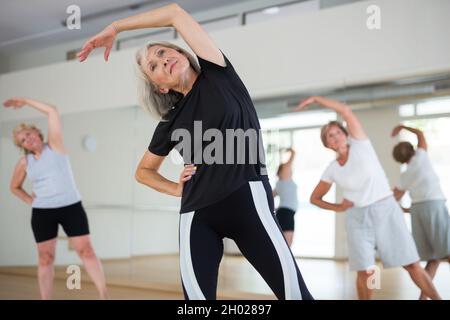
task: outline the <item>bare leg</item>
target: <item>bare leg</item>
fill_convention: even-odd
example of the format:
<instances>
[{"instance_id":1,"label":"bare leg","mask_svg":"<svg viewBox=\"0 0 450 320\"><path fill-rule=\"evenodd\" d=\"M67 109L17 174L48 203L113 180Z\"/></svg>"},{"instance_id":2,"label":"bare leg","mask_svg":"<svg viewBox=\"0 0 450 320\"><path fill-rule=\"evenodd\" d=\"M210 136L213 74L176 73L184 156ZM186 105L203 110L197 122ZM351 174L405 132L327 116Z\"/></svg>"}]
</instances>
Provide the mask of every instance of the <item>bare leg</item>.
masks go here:
<instances>
[{"instance_id":1,"label":"bare leg","mask_svg":"<svg viewBox=\"0 0 450 320\"><path fill-rule=\"evenodd\" d=\"M434 279L435 275L440 263L440 260L436 259L432 260L429 260L426 265L425 270L427 272L431 279ZM426 300L427 298L427 297L422 290L420 297L418 298L421 300Z\"/></svg>"},{"instance_id":2,"label":"bare leg","mask_svg":"<svg viewBox=\"0 0 450 320\"><path fill-rule=\"evenodd\" d=\"M419 262L414 263L403 267L409 272L411 277L414 282L422 291L426 296L434 300L440 300L441 298L434 285L431 278L425 270L421 267Z\"/></svg>"},{"instance_id":3,"label":"bare leg","mask_svg":"<svg viewBox=\"0 0 450 320\"><path fill-rule=\"evenodd\" d=\"M38 266L38 280L41 298L42 300L47 300L52 298L53 289L54 271L54 261L56 245L56 238L50 240L44 241L37 244L38 250L39 261Z\"/></svg>"},{"instance_id":4,"label":"bare leg","mask_svg":"<svg viewBox=\"0 0 450 320\"><path fill-rule=\"evenodd\" d=\"M283 234L289 246L290 247L291 247L293 239L294 232L292 231L283 231Z\"/></svg>"},{"instance_id":5,"label":"bare leg","mask_svg":"<svg viewBox=\"0 0 450 320\"><path fill-rule=\"evenodd\" d=\"M72 237L70 238L87 272L91 278L99 292L101 299L109 299L108 294L106 286L106 282L102 266L100 261L96 256L91 243L89 235L83 235L85 236Z\"/></svg>"},{"instance_id":6,"label":"bare leg","mask_svg":"<svg viewBox=\"0 0 450 320\"><path fill-rule=\"evenodd\" d=\"M372 298L373 290L368 287L367 283L368 279L371 276L371 272L365 271L358 271L357 274L357 281L356 281L358 297L361 300L369 300Z\"/></svg>"}]
</instances>

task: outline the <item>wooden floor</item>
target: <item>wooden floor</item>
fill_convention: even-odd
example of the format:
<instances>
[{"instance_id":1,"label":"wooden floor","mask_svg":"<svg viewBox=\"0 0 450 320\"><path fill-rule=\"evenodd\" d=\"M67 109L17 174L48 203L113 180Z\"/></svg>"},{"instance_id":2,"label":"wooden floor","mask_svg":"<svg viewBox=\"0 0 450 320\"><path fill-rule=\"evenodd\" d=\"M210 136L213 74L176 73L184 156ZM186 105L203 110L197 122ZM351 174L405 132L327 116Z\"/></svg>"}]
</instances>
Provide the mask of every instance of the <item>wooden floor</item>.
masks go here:
<instances>
[{"instance_id":1,"label":"wooden floor","mask_svg":"<svg viewBox=\"0 0 450 320\"><path fill-rule=\"evenodd\" d=\"M183 299L180 281L180 273L178 265L178 256L162 256L140 257L128 260L102 261L106 275L111 299ZM347 263L331 260L307 259L297 259L299 267L308 286L315 299L356 299L355 283L355 274L349 271ZM218 290L218 299L275 299L271 291L259 275L244 258L236 256L225 256L221 263ZM0 299L39 299L35 267L2 267L0 271ZM414 285L407 272L400 268L381 270L381 288L373 293L375 299L418 299L419 291ZM87 277L86 272L82 271L82 285L80 290L67 290L66 285L66 267L56 267L54 299L97 299L97 294L95 288ZM435 285L444 299L450 299L450 271L448 263L442 263L435 278Z\"/></svg>"}]
</instances>

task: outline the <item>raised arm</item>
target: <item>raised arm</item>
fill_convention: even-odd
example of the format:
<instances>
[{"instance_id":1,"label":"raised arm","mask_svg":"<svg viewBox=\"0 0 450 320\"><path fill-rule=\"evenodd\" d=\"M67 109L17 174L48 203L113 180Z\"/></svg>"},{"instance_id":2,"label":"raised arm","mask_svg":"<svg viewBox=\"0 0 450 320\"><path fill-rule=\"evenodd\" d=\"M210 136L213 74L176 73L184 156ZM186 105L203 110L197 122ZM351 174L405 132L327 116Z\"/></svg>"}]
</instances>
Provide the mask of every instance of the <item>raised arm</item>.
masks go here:
<instances>
[{"instance_id":1,"label":"raised arm","mask_svg":"<svg viewBox=\"0 0 450 320\"><path fill-rule=\"evenodd\" d=\"M147 150L138 165L135 175L136 180L140 183L150 187L159 192L174 196L181 197L185 181L191 180L191 176L195 174L196 168L194 165L187 165L182 172L178 183L169 180L162 176L158 171L165 157L156 155Z\"/></svg>"},{"instance_id":2,"label":"raised arm","mask_svg":"<svg viewBox=\"0 0 450 320\"><path fill-rule=\"evenodd\" d=\"M139 29L165 27L174 27L180 34L195 54L207 60L225 67L225 61L222 54L213 41L201 26L184 10L176 3L113 22L98 34L85 43L82 49L78 54L79 61L84 61L94 48L105 47L104 57L107 62L109 54L117 34L124 31Z\"/></svg>"},{"instance_id":3,"label":"raised arm","mask_svg":"<svg viewBox=\"0 0 450 320\"><path fill-rule=\"evenodd\" d=\"M292 166L293 163L295 158L296 153L294 149L293 148L289 148L288 150L290 153L290 155L288 161L287 160L286 165L291 166Z\"/></svg>"},{"instance_id":4,"label":"raised arm","mask_svg":"<svg viewBox=\"0 0 450 320\"><path fill-rule=\"evenodd\" d=\"M308 106L314 103L317 103L340 114L347 124L348 129L351 136L352 137L359 140L362 140L368 138L362 127L361 123L352 111L350 107L347 105L338 101L326 98L319 96L312 96L299 104L293 111L299 111L304 109Z\"/></svg>"},{"instance_id":5,"label":"raised arm","mask_svg":"<svg viewBox=\"0 0 450 320\"><path fill-rule=\"evenodd\" d=\"M420 130L415 128L409 127L402 125L397 125L393 130L391 136L393 137L397 136L402 129L409 131L416 135L418 140L418 144L417 147L422 149L427 150L427 144L426 139L424 133Z\"/></svg>"},{"instance_id":6,"label":"raised arm","mask_svg":"<svg viewBox=\"0 0 450 320\"><path fill-rule=\"evenodd\" d=\"M333 184L331 184L321 180L317 185L313 191L310 198L310 202L315 205L323 209L330 210L337 212L342 212L353 206L353 203L345 199L343 201L341 204L336 204L324 201L323 198L328 192Z\"/></svg>"},{"instance_id":7,"label":"raised arm","mask_svg":"<svg viewBox=\"0 0 450 320\"><path fill-rule=\"evenodd\" d=\"M61 121L59 113L56 107L47 104L42 102L27 98L12 98L4 101L4 106L7 107L20 108L27 105L43 113L47 116L48 122L48 141L51 148L61 153L65 153L62 134Z\"/></svg>"},{"instance_id":8,"label":"raised arm","mask_svg":"<svg viewBox=\"0 0 450 320\"><path fill-rule=\"evenodd\" d=\"M27 165L25 157L21 157L21 158L16 165L11 180L10 185L10 189L13 194L26 203L31 205L33 201L33 197L29 194L23 189L23 183L26 177L26 167Z\"/></svg>"}]
</instances>

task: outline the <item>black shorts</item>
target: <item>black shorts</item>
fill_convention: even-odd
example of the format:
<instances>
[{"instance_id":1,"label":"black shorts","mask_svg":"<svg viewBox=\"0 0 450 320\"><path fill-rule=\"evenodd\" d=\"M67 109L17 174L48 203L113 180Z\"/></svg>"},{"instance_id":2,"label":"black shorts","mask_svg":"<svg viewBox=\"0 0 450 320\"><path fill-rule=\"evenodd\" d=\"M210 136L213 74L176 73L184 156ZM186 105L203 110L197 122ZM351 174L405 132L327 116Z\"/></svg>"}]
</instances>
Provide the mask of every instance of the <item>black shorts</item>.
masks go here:
<instances>
[{"instance_id":1,"label":"black shorts","mask_svg":"<svg viewBox=\"0 0 450 320\"><path fill-rule=\"evenodd\" d=\"M80 236L89 234L89 229L87 216L82 205L81 201L68 206L57 208L32 208L32 215L31 224L34 236L37 243L49 240L57 237L58 233L58 226L60 223L68 237Z\"/></svg>"},{"instance_id":2,"label":"black shorts","mask_svg":"<svg viewBox=\"0 0 450 320\"><path fill-rule=\"evenodd\" d=\"M276 216L283 231L294 231L294 225L295 227L294 219L295 211L292 210L287 208L286 208L281 207L276 210Z\"/></svg>"}]
</instances>

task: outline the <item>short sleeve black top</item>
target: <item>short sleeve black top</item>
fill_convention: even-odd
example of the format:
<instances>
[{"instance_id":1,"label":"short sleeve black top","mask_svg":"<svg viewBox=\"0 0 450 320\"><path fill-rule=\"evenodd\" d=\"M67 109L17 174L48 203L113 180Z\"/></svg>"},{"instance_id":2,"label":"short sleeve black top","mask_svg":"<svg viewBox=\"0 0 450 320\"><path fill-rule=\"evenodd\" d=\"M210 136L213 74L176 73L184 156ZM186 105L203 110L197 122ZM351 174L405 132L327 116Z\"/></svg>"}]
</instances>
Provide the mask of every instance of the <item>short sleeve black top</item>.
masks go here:
<instances>
[{"instance_id":1,"label":"short sleeve black top","mask_svg":"<svg viewBox=\"0 0 450 320\"><path fill-rule=\"evenodd\" d=\"M196 174L185 183L182 195L180 213L191 212L213 204L224 199L230 194L244 184L258 176L267 174L265 164L259 121L249 93L228 59L224 57L227 66L223 67L197 56L201 71L188 94L175 104L162 121L157 125L151 141L148 150L156 155L165 156L174 148L179 151L184 160L185 164L196 164L197 168ZM237 143L237 139L227 139L227 132L236 132L240 131L257 135L257 155L254 147L249 144L250 138L246 139L244 145ZM189 153L180 147L183 138L174 139L172 135L178 128L190 134L191 139L183 142L190 143L192 148ZM213 129L214 134L222 134L223 140L203 134L209 129ZM213 163L206 161L202 155L207 152L215 157ZM211 147L213 142L218 146L222 146L222 152L212 151ZM235 142L234 146L228 149L231 140ZM241 160L236 159L241 151ZM241 161L243 153L245 160Z\"/></svg>"}]
</instances>

